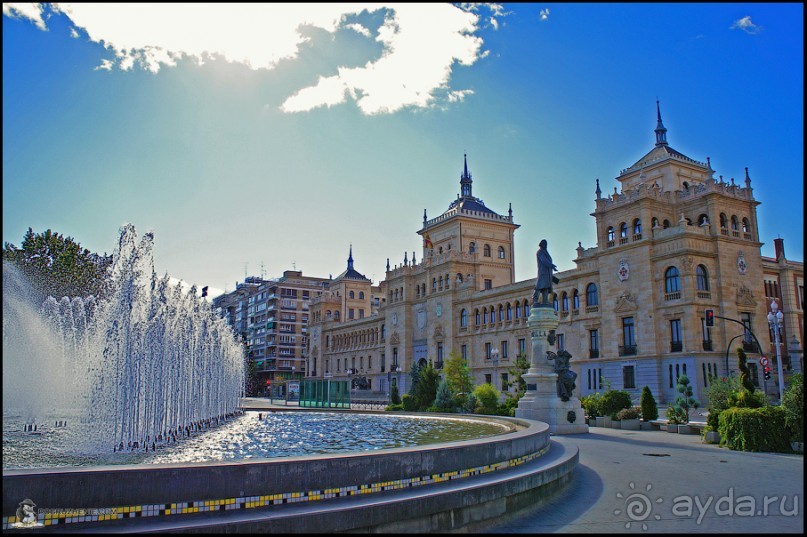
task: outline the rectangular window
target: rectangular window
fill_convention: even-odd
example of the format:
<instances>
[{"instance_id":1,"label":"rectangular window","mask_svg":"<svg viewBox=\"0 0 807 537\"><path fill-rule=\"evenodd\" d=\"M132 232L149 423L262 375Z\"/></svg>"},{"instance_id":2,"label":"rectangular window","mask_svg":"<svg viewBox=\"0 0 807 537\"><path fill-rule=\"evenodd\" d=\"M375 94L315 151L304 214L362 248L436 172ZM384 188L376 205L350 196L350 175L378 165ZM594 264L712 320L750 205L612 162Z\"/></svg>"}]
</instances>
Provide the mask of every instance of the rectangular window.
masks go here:
<instances>
[{"instance_id":1,"label":"rectangular window","mask_svg":"<svg viewBox=\"0 0 807 537\"><path fill-rule=\"evenodd\" d=\"M746 343L750 343L753 341L750 330L751 326L751 314L747 312L740 312L740 319L742 323L746 328L744 332L744 340Z\"/></svg>"},{"instance_id":2,"label":"rectangular window","mask_svg":"<svg viewBox=\"0 0 807 537\"><path fill-rule=\"evenodd\" d=\"M599 358L599 329L595 329L593 330L589 330L589 342L590 358Z\"/></svg>"},{"instance_id":3,"label":"rectangular window","mask_svg":"<svg viewBox=\"0 0 807 537\"><path fill-rule=\"evenodd\" d=\"M486 289L487 290L492 289L492 280L490 279L485 279L484 282L484 289Z\"/></svg>"},{"instance_id":4,"label":"rectangular window","mask_svg":"<svg viewBox=\"0 0 807 537\"><path fill-rule=\"evenodd\" d=\"M380 356L381 364L381 370L382 372L386 371L386 366L385 353L382 352Z\"/></svg>"},{"instance_id":5,"label":"rectangular window","mask_svg":"<svg viewBox=\"0 0 807 537\"><path fill-rule=\"evenodd\" d=\"M558 351L564 350L565 348L565 339L564 334L557 334L556 337L556 342Z\"/></svg>"},{"instance_id":6,"label":"rectangular window","mask_svg":"<svg viewBox=\"0 0 807 537\"><path fill-rule=\"evenodd\" d=\"M501 344L501 354L503 359L507 359L508 357L508 341L502 341Z\"/></svg>"},{"instance_id":7,"label":"rectangular window","mask_svg":"<svg viewBox=\"0 0 807 537\"><path fill-rule=\"evenodd\" d=\"M364 317L364 311L363 309L359 309L358 311L359 315L359 319L363 319Z\"/></svg>"},{"instance_id":8,"label":"rectangular window","mask_svg":"<svg viewBox=\"0 0 807 537\"><path fill-rule=\"evenodd\" d=\"M438 341L437 346L437 359L438 363L443 361L443 343Z\"/></svg>"},{"instance_id":9,"label":"rectangular window","mask_svg":"<svg viewBox=\"0 0 807 537\"><path fill-rule=\"evenodd\" d=\"M462 345L461 348L461 355L463 359L467 361L467 345Z\"/></svg>"},{"instance_id":10,"label":"rectangular window","mask_svg":"<svg viewBox=\"0 0 807 537\"><path fill-rule=\"evenodd\" d=\"M508 373L501 373L501 390L504 390L503 391L508 389L508 384L509 380Z\"/></svg>"},{"instance_id":11,"label":"rectangular window","mask_svg":"<svg viewBox=\"0 0 807 537\"><path fill-rule=\"evenodd\" d=\"M349 308L348 313L348 318L350 319L354 319L354 310L353 308Z\"/></svg>"},{"instance_id":12,"label":"rectangular window","mask_svg":"<svg viewBox=\"0 0 807 537\"><path fill-rule=\"evenodd\" d=\"M670 352L681 352L682 348L681 319L674 319L670 321L670 337L671 345Z\"/></svg>"},{"instance_id":13,"label":"rectangular window","mask_svg":"<svg viewBox=\"0 0 807 537\"><path fill-rule=\"evenodd\" d=\"M631 365L632 366L623 366L623 389L635 389L635 367Z\"/></svg>"},{"instance_id":14,"label":"rectangular window","mask_svg":"<svg viewBox=\"0 0 807 537\"><path fill-rule=\"evenodd\" d=\"M492 380L492 375L490 374L485 374L485 383L490 384L491 384Z\"/></svg>"},{"instance_id":15,"label":"rectangular window","mask_svg":"<svg viewBox=\"0 0 807 537\"><path fill-rule=\"evenodd\" d=\"M491 359L492 347L491 343L487 342L489 343L485 343L485 357L486 361Z\"/></svg>"},{"instance_id":16,"label":"rectangular window","mask_svg":"<svg viewBox=\"0 0 807 537\"><path fill-rule=\"evenodd\" d=\"M397 347L392 349L393 353L393 359L392 364L393 366L397 366L398 364L398 351Z\"/></svg>"},{"instance_id":17,"label":"rectangular window","mask_svg":"<svg viewBox=\"0 0 807 537\"><path fill-rule=\"evenodd\" d=\"M624 317L623 320L623 345L626 347L631 347L635 346L635 338L634 317Z\"/></svg>"},{"instance_id":18,"label":"rectangular window","mask_svg":"<svg viewBox=\"0 0 807 537\"><path fill-rule=\"evenodd\" d=\"M521 337L518 341L519 354L522 355L526 356L526 339Z\"/></svg>"}]
</instances>

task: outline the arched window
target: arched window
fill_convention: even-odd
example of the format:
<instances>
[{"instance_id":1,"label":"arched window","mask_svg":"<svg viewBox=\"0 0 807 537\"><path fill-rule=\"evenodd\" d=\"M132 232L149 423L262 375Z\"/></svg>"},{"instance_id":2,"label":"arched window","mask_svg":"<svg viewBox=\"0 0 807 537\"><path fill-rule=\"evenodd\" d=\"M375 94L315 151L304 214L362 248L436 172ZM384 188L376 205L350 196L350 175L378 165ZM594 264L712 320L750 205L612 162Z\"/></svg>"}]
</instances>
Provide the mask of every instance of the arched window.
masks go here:
<instances>
[{"instance_id":1,"label":"arched window","mask_svg":"<svg viewBox=\"0 0 807 537\"><path fill-rule=\"evenodd\" d=\"M555 298L553 300L553 307L556 313L558 311L559 307L557 296L555 296Z\"/></svg>"},{"instance_id":2,"label":"arched window","mask_svg":"<svg viewBox=\"0 0 807 537\"><path fill-rule=\"evenodd\" d=\"M398 289L395 289L394 292L394 300L397 301L398 299Z\"/></svg>"},{"instance_id":3,"label":"arched window","mask_svg":"<svg viewBox=\"0 0 807 537\"><path fill-rule=\"evenodd\" d=\"M512 321L512 311L510 303L507 303L506 306L506 320L510 321L511 319Z\"/></svg>"},{"instance_id":4,"label":"arched window","mask_svg":"<svg viewBox=\"0 0 807 537\"><path fill-rule=\"evenodd\" d=\"M469 253L471 253L472 254L476 252L476 246L474 242L471 242L469 245Z\"/></svg>"},{"instance_id":5,"label":"arched window","mask_svg":"<svg viewBox=\"0 0 807 537\"><path fill-rule=\"evenodd\" d=\"M365 297L365 295L363 291L360 291L359 294L359 299L362 299L362 301Z\"/></svg>"},{"instance_id":6,"label":"arched window","mask_svg":"<svg viewBox=\"0 0 807 537\"><path fill-rule=\"evenodd\" d=\"M663 228L666 229L670 227L670 223L668 219L665 219L663 222Z\"/></svg>"},{"instance_id":7,"label":"arched window","mask_svg":"<svg viewBox=\"0 0 807 537\"><path fill-rule=\"evenodd\" d=\"M573 295L573 310L578 310L580 305L579 298L579 294L577 289L575 289Z\"/></svg>"},{"instance_id":8,"label":"arched window","mask_svg":"<svg viewBox=\"0 0 807 537\"><path fill-rule=\"evenodd\" d=\"M504 247L500 246L498 248L498 258L501 259L505 259L505 251Z\"/></svg>"},{"instance_id":9,"label":"arched window","mask_svg":"<svg viewBox=\"0 0 807 537\"><path fill-rule=\"evenodd\" d=\"M449 289L450 287L450 281L449 274L446 274L445 277L445 285L446 289Z\"/></svg>"},{"instance_id":10,"label":"arched window","mask_svg":"<svg viewBox=\"0 0 807 537\"><path fill-rule=\"evenodd\" d=\"M654 217L651 220L651 228L655 228L659 227L659 223L658 218Z\"/></svg>"},{"instance_id":11,"label":"arched window","mask_svg":"<svg viewBox=\"0 0 807 537\"><path fill-rule=\"evenodd\" d=\"M460 326L463 327L467 327L467 321L468 323L467 315L467 311L464 309L462 309L460 315Z\"/></svg>"},{"instance_id":12,"label":"arched window","mask_svg":"<svg viewBox=\"0 0 807 537\"><path fill-rule=\"evenodd\" d=\"M440 246L438 252L438 254L442 254L443 252L443 248L444 247Z\"/></svg>"},{"instance_id":13,"label":"arched window","mask_svg":"<svg viewBox=\"0 0 807 537\"><path fill-rule=\"evenodd\" d=\"M613 242L615 237L614 227L610 226L609 226L607 230L607 239L609 242Z\"/></svg>"},{"instance_id":14,"label":"arched window","mask_svg":"<svg viewBox=\"0 0 807 537\"><path fill-rule=\"evenodd\" d=\"M562 311L568 311L569 309L569 305L568 296L565 290L562 294Z\"/></svg>"},{"instance_id":15,"label":"arched window","mask_svg":"<svg viewBox=\"0 0 807 537\"><path fill-rule=\"evenodd\" d=\"M529 304L527 300L525 300L523 304L523 315L525 319L529 317L530 313L530 308Z\"/></svg>"},{"instance_id":16,"label":"arched window","mask_svg":"<svg viewBox=\"0 0 807 537\"><path fill-rule=\"evenodd\" d=\"M628 236L628 228L627 224L624 222L620 224L620 238L627 238Z\"/></svg>"},{"instance_id":17,"label":"arched window","mask_svg":"<svg viewBox=\"0 0 807 537\"><path fill-rule=\"evenodd\" d=\"M439 278L439 283L438 285L440 290L442 290L443 286L443 278L441 275Z\"/></svg>"},{"instance_id":18,"label":"arched window","mask_svg":"<svg viewBox=\"0 0 807 537\"><path fill-rule=\"evenodd\" d=\"M673 266L668 268L665 272L665 293L671 293L676 292L680 290L680 279L679 272L677 268Z\"/></svg>"},{"instance_id":19,"label":"arched window","mask_svg":"<svg viewBox=\"0 0 807 537\"><path fill-rule=\"evenodd\" d=\"M421 287L422 287L422 291L421 293L424 297L426 294L426 285L424 282Z\"/></svg>"},{"instance_id":20,"label":"arched window","mask_svg":"<svg viewBox=\"0 0 807 537\"><path fill-rule=\"evenodd\" d=\"M335 310L334 313L334 318L335 320L339 320L340 318L340 312L339 310Z\"/></svg>"},{"instance_id":21,"label":"arched window","mask_svg":"<svg viewBox=\"0 0 807 537\"><path fill-rule=\"evenodd\" d=\"M463 278L461 273L457 273L456 277L457 283L457 284L461 284L463 282Z\"/></svg>"},{"instance_id":22,"label":"arched window","mask_svg":"<svg viewBox=\"0 0 807 537\"><path fill-rule=\"evenodd\" d=\"M684 190L687 191L689 190L689 183L685 181L683 183Z\"/></svg>"},{"instance_id":23,"label":"arched window","mask_svg":"<svg viewBox=\"0 0 807 537\"><path fill-rule=\"evenodd\" d=\"M743 218L742 221L742 230L745 234L750 232L750 223L748 218Z\"/></svg>"},{"instance_id":24,"label":"arched window","mask_svg":"<svg viewBox=\"0 0 807 537\"><path fill-rule=\"evenodd\" d=\"M478 325L480 324L480 313L478 309L478 307L475 311L475 324Z\"/></svg>"},{"instance_id":25,"label":"arched window","mask_svg":"<svg viewBox=\"0 0 807 537\"><path fill-rule=\"evenodd\" d=\"M487 257L491 257L491 249L489 244L485 244L483 248L483 256Z\"/></svg>"},{"instance_id":26,"label":"arched window","mask_svg":"<svg viewBox=\"0 0 807 537\"><path fill-rule=\"evenodd\" d=\"M598 290L596 284L590 282L586 289L586 296L587 306L598 306Z\"/></svg>"},{"instance_id":27,"label":"arched window","mask_svg":"<svg viewBox=\"0 0 807 537\"><path fill-rule=\"evenodd\" d=\"M704 213L698 216L698 225L701 226L705 225L709 223L708 217L709 216Z\"/></svg>"},{"instance_id":28,"label":"arched window","mask_svg":"<svg viewBox=\"0 0 807 537\"><path fill-rule=\"evenodd\" d=\"M636 235L641 235L642 231L642 229L641 220L637 218L637 219L634 220L633 225L633 234Z\"/></svg>"},{"instance_id":29,"label":"arched window","mask_svg":"<svg viewBox=\"0 0 807 537\"><path fill-rule=\"evenodd\" d=\"M496 307L492 306L490 308L490 322L491 324L495 322L496 320L495 308Z\"/></svg>"},{"instance_id":30,"label":"arched window","mask_svg":"<svg viewBox=\"0 0 807 537\"><path fill-rule=\"evenodd\" d=\"M739 230L739 224L736 215L732 215L731 220L731 228L734 232Z\"/></svg>"},{"instance_id":31,"label":"arched window","mask_svg":"<svg viewBox=\"0 0 807 537\"><path fill-rule=\"evenodd\" d=\"M719 220L720 218L720 227L724 229L728 228L727 227L727 221L728 223L727 217L725 213L720 213Z\"/></svg>"},{"instance_id":32,"label":"arched window","mask_svg":"<svg viewBox=\"0 0 807 537\"><path fill-rule=\"evenodd\" d=\"M515 314L515 318L518 319L520 318L520 303L517 301L516 301L514 306Z\"/></svg>"},{"instance_id":33,"label":"arched window","mask_svg":"<svg viewBox=\"0 0 807 537\"><path fill-rule=\"evenodd\" d=\"M503 306L501 305L499 305L498 310L498 318L499 322L502 322L504 319L504 313Z\"/></svg>"},{"instance_id":34,"label":"arched window","mask_svg":"<svg viewBox=\"0 0 807 537\"><path fill-rule=\"evenodd\" d=\"M487 324L488 322L488 314L486 306L484 309L483 307L483 324Z\"/></svg>"},{"instance_id":35,"label":"arched window","mask_svg":"<svg viewBox=\"0 0 807 537\"><path fill-rule=\"evenodd\" d=\"M355 297L354 295L354 291L350 290L352 291L349 291L349 297L350 299L354 299Z\"/></svg>"},{"instance_id":36,"label":"arched window","mask_svg":"<svg viewBox=\"0 0 807 537\"><path fill-rule=\"evenodd\" d=\"M698 265L696 269L696 280L697 290L704 291L709 291L709 281L707 269L704 265Z\"/></svg>"},{"instance_id":37,"label":"arched window","mask_svg":"<svg viewBox=\"0 0 807 537\"><path fill-rule=\"evenodd\" d=\"M433 278L433 292L437 290L437 279L435 278Z\"/></svg>"}]
</instances>

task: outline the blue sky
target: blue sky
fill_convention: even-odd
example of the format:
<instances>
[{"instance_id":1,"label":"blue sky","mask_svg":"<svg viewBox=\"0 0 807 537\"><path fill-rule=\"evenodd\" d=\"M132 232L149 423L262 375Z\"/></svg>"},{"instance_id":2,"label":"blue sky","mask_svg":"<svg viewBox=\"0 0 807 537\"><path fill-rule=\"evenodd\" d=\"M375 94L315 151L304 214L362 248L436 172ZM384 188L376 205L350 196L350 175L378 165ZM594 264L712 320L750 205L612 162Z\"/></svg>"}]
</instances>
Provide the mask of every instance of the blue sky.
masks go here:
<instances>
[{"instance_id":1,"label":"blue sky","mask_svg":"<svg viewBox=\"0 0 807 537\"><path fill-rule=\"evenodd\" d=\"M387 257L393 266L423 249L418 235L425 208L430 219L442 213L457 195L466 152L475 195L503 215L511 202L516 223L516 280L535 277L535 249L544 237L560 270L573 269L576 246L595 247L594 192L597 177L605 194L613 192L618 174L653 147L657 97L671 147L700 162L709 157L717 174L741 183L747 166L757 201L763 255L773 256L773 238L783 237L788 259L803 260L804 194L803 4L536 4L468 5L321 5L221 4L141 5L134 10L93 4L3 4L3 240L19 245L27 228L62 232L94 251L112 253L122 224L132 222L139 233L154 231L156 271L216 290L231 289L245 274L275 277L294 267L313 277L343 272L351 243L357 269L377 282L383 279Z\"/></svg>"}]
</instances>

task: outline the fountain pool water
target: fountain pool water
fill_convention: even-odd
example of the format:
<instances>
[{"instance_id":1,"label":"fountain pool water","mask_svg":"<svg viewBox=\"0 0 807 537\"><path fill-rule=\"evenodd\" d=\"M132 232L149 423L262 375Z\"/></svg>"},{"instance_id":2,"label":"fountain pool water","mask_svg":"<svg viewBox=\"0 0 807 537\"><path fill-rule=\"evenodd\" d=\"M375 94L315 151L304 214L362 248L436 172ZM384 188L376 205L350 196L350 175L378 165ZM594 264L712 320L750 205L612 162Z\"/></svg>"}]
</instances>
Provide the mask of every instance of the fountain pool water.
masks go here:
<instances>
[{"instance_id":1,"label":"fountain pool water","mask_svg":"<svg viewBox=\"0 0 807 537\"><path fill-rule=\"evenodd\" d=\"M511 428L501 423L475 419L322 412L263 412L260 420L258 412L249 411L219 427L192 436L176 444L158 446L156 451L138 451L114 453L110 450L102 453L87 452L74 445L75 437L88 432L84 424L74 427L43 426L35 435L23 431L22 419L9 417L3 440L3 469L70 467L127 464L147 464L246 461L267 458L330 454L417 446L443 442L466 440L510 432Z\"/></svg>"},{"instance_id":2,"label":"fountain pool water","mask_svg":"<svg viewBox=\"0 0 807 537\"><path fill-rule=\"evenodd\" d=\"M207 303L197 297L195 287L185 294L179 285L170 286L168 275L158 280L154 270L152 233L145 234L138 245L133 225L123 226L108 277L109 288L104 300L91 297L49 298L43 306L31 302L28 282L11 266L3 264L3 463L6 467L7 432L11 434L14 419L21 420L21 431L55 434L52 425L68 423L58 434L70 440L64 448L86 454L112 452L113 446L158 445L176 437L189 436L193 430L205 430L237 415L245 376L243 347L224 320L215 315Z\"/></svg>"}]
</instances>

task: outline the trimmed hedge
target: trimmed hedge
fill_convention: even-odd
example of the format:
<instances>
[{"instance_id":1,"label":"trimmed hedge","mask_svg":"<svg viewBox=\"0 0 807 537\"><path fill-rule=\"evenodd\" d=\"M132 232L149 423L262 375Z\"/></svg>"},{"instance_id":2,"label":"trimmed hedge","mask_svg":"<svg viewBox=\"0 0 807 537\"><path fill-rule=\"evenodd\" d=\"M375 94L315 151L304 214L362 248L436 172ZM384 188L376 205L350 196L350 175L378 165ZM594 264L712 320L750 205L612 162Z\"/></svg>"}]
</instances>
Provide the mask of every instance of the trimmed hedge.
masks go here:
<instances>
[{"instance_id":1,"label":"trimmed hedge","mask_svg":"<svg viewBox=\"0 0 807 537\"><path fill-rule=\"evenodd\" d=\"M418 408L417 401L414 395L408 393L403 395L402 400L402 404L403 410L408 411L416 411Z\"/></svg>"},{"instance_id":2,"label":"trimmed hedge","mask_svg":"<svg viewBox=\"0 0 807 537\"><path fill-rule=\"evenodd\" d=\"M603 394L601 402L601 411L603 416L609 416L613 419L615 419L618 412L623 409L629 408L633 406L630 394L629 392L620 390L608 390Z\"/></svg>"},{"instance_id":3,"label":"trimmed hedge","mask_svg":"<svg viewBox=\"0 0 807 537\"><path fill-rule=\"evenodd\" d=\"M643 421L649 421L658 419L659 415L656 401L648 385L642 389L640 401L641 413Z\"/></svg>"},{"instance_id":4,"label":"trimmed hedge","mask_svg":"<svg viewBox=\"0 0 807 537\"><path fill-rule=\"evenodd\" d=\"M718 429L721 439L721 444L726 446L733 450L750 451L777 452L787 453L792 452L789 441L788 429L786 427L786 413L781 407L768 406L760 408L737 408L733 407L720 412Z\"/></svg>"}]
</instances>

